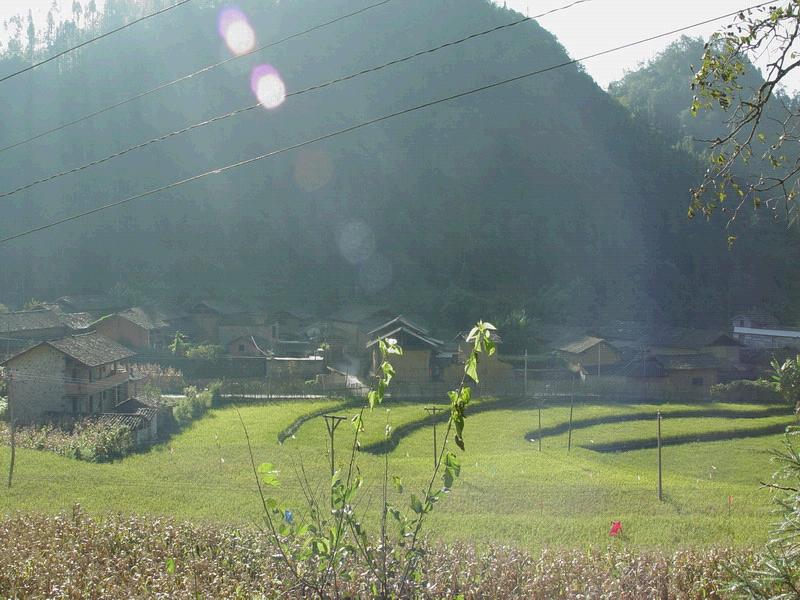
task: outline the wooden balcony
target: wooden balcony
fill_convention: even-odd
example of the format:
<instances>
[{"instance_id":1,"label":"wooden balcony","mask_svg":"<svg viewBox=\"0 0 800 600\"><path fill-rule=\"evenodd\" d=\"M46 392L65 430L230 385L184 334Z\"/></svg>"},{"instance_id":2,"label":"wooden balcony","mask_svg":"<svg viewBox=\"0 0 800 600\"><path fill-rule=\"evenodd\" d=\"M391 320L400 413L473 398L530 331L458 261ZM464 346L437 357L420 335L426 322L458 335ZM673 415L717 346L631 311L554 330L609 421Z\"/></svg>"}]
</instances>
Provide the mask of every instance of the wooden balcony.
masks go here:
<instances>
[{"instance_id":1,"label":"wooden balcony","mask_svg":"<svg viewBox=\"0 0 800 600\"><path fill-rule=\"evenodd\" d=\"M93 395L103 391L126 383L129 379L129 373L124 371L99 380L79 382L69 382L65 383L64 390L64 395Z\"/></svg>"}]
</instances>

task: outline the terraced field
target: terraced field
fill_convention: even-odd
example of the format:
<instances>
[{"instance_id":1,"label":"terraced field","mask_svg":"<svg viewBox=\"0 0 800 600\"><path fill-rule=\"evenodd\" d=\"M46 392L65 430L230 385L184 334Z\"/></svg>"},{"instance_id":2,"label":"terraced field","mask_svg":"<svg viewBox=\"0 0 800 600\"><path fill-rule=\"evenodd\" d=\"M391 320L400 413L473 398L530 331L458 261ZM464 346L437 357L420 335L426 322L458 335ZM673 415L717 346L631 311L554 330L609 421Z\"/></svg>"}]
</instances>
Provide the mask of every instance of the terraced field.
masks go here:
<instances>
[{"instance_id":1,"label":"terraced field","mask_svg":"<svg viewBox=\"0 0 800 600\"><path fill-rule=\"evenodd\" d=\"M616 544L663 549L759 543L766 538L770 514L769 494L758 486L773 470L767 451L779 445L782 431L793 420L788 407L731 404L603 403L586 399L575 404L571 452L567 452L569 405L545 401L542 410L542 452L538 451L538 416L536 400L476 400L468 412L462 476L430 522L430 534L438 539L513 544L524 548L606 546L610 520L622 520L624 535ZM216 410L164 444L112 464L88 464L37 451L19 451L14 487L0 494L0 511L31 510L55 512L79 503L91 513L116 512L175 516L181 519L241 524L258 521L258 505L242 428L234 408ZM257 462L271 462L280 470L281 487L274 491L302 518L304 505L298 480L302 469L321 492L328 478L327 436L322 413L353 415L358 407L338 400L319 401L293 400L243 406L240 413L250 433ZM366 429L358 462L367 483L361 494L361 508L376 515L385 453L389 453L389 471L402 477L408 491L421 487L432 466L432 424L437 421L440 440L447 413L431 418L420 403L390 402L365 416ZM664 502L656 500L655 415L659 409L663 414ZM337 431L335 460L339 465L348 459L353 430L346 422ZM0 473L7 469L9 452L0 448ZM383 437L387 416L394 432L388 443Z\"/></svg>"}]
</instances>

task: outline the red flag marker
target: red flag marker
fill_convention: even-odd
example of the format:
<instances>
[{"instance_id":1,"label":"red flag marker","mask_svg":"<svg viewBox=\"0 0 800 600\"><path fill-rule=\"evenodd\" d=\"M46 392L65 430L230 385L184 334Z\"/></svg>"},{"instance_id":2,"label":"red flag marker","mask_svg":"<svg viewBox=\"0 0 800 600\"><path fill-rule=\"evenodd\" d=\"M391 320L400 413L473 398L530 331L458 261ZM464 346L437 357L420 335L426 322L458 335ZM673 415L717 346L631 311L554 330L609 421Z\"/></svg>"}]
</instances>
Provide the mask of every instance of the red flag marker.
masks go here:
<instances>
[{"instance_id":1,"label":"red flag marker","mask_svg":"<svg viewBox=\"0 0 800 600\"><path fill-rule=\"evenodd\" d=\"M615 536L619 535L622 531L622 526L620 521L613 521L609 533L610 536Z\"/></svg>"}]
</instances>

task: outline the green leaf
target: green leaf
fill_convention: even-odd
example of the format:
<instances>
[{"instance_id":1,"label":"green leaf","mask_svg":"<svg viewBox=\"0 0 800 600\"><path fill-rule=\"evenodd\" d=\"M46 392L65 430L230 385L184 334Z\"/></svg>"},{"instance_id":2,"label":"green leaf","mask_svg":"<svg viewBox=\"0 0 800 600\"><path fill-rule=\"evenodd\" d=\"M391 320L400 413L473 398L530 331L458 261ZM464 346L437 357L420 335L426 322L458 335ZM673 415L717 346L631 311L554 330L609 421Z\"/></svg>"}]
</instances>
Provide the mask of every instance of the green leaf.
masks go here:
<instances>
[{"instance_id":1,"label":"green leaf","mask_svg":"<svg viewBox=\"0 0 800 600\"><path fill-rule=\"evenodd\" d=\"M368 393L368 401L370 409L373 409L374 407L382 402L383 397L377 390L373 390Z\"/></svg>"},{"instance_id":2,"label":"green leaf","mask_svg":"<svg viewBox=\"0 0 800 600\"><path fill-rule=\"evenodd\" d=\"M458 396L458 400L461 406L466 406L471 400L471 388L468 386L463 386L459 392Z\"/></svg>"},{"instance_id":3,"label":"green leaf","mask_svg":"<svg viewBox=\"0 0 800 600\"><path fill-rule=\"evenodd\" d=\"M355 432L363 432L364 430L363 423L363 419L361 414L355 414L351 419L351 424Z\"/></svg>"},{"instance_id":4,"label":"green leaf","mask_svg":"<svg viewBox=\"0 0 800 600\"><path fill-rule=\"evenodd\" d=\"M472 352L469 356L466 363L465 368L465 374L472 379L475 383L479 382L477 371L477 363L478 361L476 352Z\"/></svg>"},{"instance_id":5,"label":"green leaf","mask_svg":"<svg viewBox=\"0 0 800 600\"><path fill-rule=\"evenodd\" d=\"M397 476L398 475L393 475L392 478L392 482L397 492L402 494L404 489L401 477Z\"/></svg>"},{"instance_id":6,"label":"green leaf","mask_svg":"<svg viewBox=\"0 0 800 600\"><path fill-rule=\"evenodd\" d=\"M173 575L175 572L176 568L176 564L174 559L169 557L166 561L166 570L169 575Z\"/></svg>"},{"instance_id":7,"label":"green leaf","mask_svg":"<svg viewBox=\"0 0 800 600\"><path fill-rule=\"evenodd\" d=\"M258 468L258 472L261 476L262 483L269 486L276 487L280 485L280 482L277 477L277 472L274 467L271 463L262 463Z\"/></svg>"},{"instance_id":8,"label":"green leaf","mask_svg":"<svg viewBox=\"0 0 800 600\"><path fill-rule=\"evenodd\" d=\"M422 514L424 510L422 503L413 493L411 496L411 507L414 512L418 514Z\"/></svg>"}]
</instances>

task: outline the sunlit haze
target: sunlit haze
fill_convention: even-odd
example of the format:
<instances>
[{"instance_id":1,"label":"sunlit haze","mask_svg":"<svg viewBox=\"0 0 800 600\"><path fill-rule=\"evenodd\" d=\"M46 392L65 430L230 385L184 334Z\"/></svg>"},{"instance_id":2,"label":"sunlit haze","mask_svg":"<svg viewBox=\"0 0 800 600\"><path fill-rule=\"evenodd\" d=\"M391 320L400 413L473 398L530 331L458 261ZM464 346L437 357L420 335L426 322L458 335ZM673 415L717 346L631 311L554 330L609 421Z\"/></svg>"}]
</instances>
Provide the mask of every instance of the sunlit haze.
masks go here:
<instances>
[{"instance_id":1,"label":"sunlit haze","mask_svg":"<svg viewBox=\"0 0 800 600\"><path fill-rule=\"evenodd\" d=\"M592 0L567 10L543 17L539 23L553 33L566 48L571 57L576 58L642 38L757 4L757 0L706 0L699 2L680 0L661 2L650 1L636 4L621 0ZM634 69L642 62L648 60L682 34L677 34L585 62L585 69L605 89L609 83L622 77L626 70ZM0 3L0 20L5 20L16 14L26 14L30 8L37 23L43 23L52 0L5 0ZM255 34L245 21L237 21L225 39L231 51L238 55L251 49L255 43ZM503 4L523 14L537 14L566 4L565 0L495 0L499 4ZM687 31L687 35L707 37L730 20L721 20ZM71 16L72 0L57 0L63 17ZM800 87L800 76L789 77L789 87L793 89ZM0 28L0 42L7 36L5 30Z\"/></svg>"}]
</instances>

